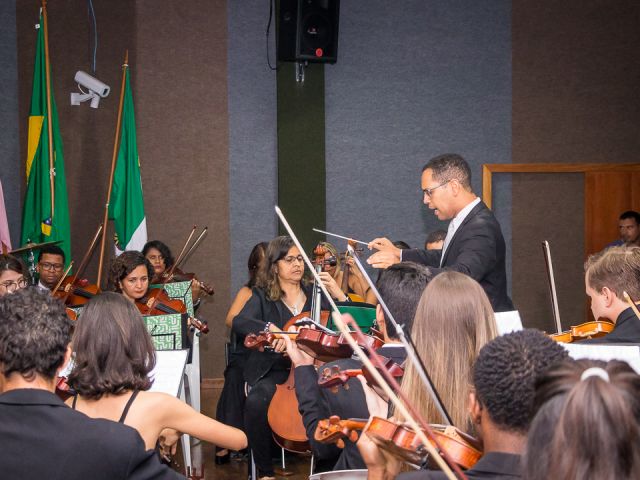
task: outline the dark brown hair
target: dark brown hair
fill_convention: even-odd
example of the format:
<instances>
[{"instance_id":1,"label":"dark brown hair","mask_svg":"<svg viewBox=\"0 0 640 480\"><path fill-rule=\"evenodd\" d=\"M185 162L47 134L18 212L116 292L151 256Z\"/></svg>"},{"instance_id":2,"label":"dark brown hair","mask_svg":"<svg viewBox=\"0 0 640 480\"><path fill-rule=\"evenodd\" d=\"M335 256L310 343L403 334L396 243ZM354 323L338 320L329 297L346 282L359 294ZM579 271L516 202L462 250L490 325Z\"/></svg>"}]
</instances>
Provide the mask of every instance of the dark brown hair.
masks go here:
<instances>
[{"instance_id":1,"label":"dark brown hair","mask_svg":"<svg viewBox=\"0 0 640 480\"><path fill-rule=\"evenodd\" d=\"M264 261L268 244L267 242L260 242L253 247L249 256L247 266L248 267L249 279L245 286L251 288L256 285L258 273L261 265Z\"/></svg>"},{"instance_id":2,"label":"dark brown hair","mask_svg":"<svg viewBox=\"0 0 640 480\"><path fill-rule=\"evenodd\" d=\"M567 360L559 367L549 372L537 385L534 403L539 409L530 428L523 464L523 478L534 480L551 478L567 480L610 479L635 479L640 471L640 429L638 423L640 416L640 376L635 373L628 364L619 361ZM601 369L594 375L583 377L585 370L595 367Z\"/></svg>"},{"instance_id":3,"label":"dark brown hair","mask_svg":"<svg viewBox=\"0 0 640 480\"><path fill-rule=\"evenodd\" d=\"M140 314L133 304L121 295L111 292L105 292L88 301L78 319L72 342L75 353L74 367L68 378L70 384L81 396L91 399L98 399L107 394L120 394L130 390L147 390L153 384L148 375L155 366L155 352L151 339Z\"/></svg>"},{"instance_id":4,"label":"dark brown hair","mask_svg":"<svg viewBox=\"0 0 640 480\"><path fill-rule=\"evenodd\" d=\"M26 273L26 269L22 261L17 257L7 254L0 254L0 273L7 271L12 271L23 275Z\"/></svg>"},{"instance_id":5,"label":"dark brown hair","mask_svg":"<svg viewBox=\"0 0 640 480\"><path fill-rule=\"evenodd\" d=\"M149 261L141 252L135 251L126 251L119 256L112 260L108 275L108 284L110 290L116 292L121 293L120 281L121 281L130 274L133 270L139 266L145 266L147 270L149 281L150 283L154 275L154 269Z\"/></svg>"}]
</instances>

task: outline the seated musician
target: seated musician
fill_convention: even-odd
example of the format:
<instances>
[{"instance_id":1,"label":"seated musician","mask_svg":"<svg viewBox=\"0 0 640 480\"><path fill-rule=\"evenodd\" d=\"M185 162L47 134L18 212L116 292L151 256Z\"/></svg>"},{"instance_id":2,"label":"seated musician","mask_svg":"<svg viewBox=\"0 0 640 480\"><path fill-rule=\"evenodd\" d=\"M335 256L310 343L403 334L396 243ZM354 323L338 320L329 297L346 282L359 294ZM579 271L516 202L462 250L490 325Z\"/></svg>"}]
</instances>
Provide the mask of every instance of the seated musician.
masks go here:
<instances>
[{"instance_id":1,"label":"seated musician","mask_svg":"<svg viewBox=\"0 0 640 480\"><path fill-rule=\"evenodd\" d=\"M64 268L66 260L64 252L61 248L56 245L47 245L40 250L36 270L39 276L38 288L50 291L59 283L64 273Z\"/></svg>"},{"instance_id":2,"label":"seated musician","mask_svg":"<svg viewBox=\"0 0 640 480\"><path fill-rule=\"evenodd\" d=\"M152 283L160 283L162 280L162 276L174 263L174 259L168 246L164 243L158 240L153 240L146 243L142 249L142 253L150 262L154 269L154 275L152 279Z\"/></svg>"},{"instance_id":3,"label":"seated musician","mask_svg":"<svg viewBox=\"0 0 640 480\"><path fill-rule=\"evenodd\" d=\"M560 366L552 370L538 382L535 395L535 407L537 411L530 428L523 460L523 478L530 480L562 479L573 480L595 480L606 479L627 480L636 479L640 470L640 424L640 376L626 363L618 361L567 360Z\"/></svg>"},{"instance_id":4,"label":"seated musician","mask_svg":"<svg viewBox=\"0 0 640 480\"><path fill-rule=\"evenodd\" d=\"M364 468L364 463L354 443L345 441L345 449L319 443L314 440L314 434L319 420L335 415L341 418L368 418L369 414L361 384L356 378L348 379L347 388L340 388L334 392L318 386L318 373L313 365L313 358L297 348L295 343L285 339L289 356L295 367L295 383L299 406L310 443L320 470L325 468L337 470ZM409 262L402 262L381 271L376 286L383 300L396 321L410 331L421 295L432 276L428 267ZM385 345L376 352L383 356L392 359L400 365L405 361L406 353L403 346L399 341L395 327L386 321L382 307L377 304L376 311L376 322L384 337ZM354 359L344 359L328 363L319 368L320 372L325 368L356 369L361 368L361 361Z\"/></svg>"},{"instance_id":5,"label":"seated musician","mask_svg":"<svg viewBox=\"0 0 640 480\"><path fill-rule=\"evenodd\" d=\"M184 478L160 463L156 455L147 449L138 432L130 427L106 420L91 419L68 408L54 393L57 375L71 356L70 342L72 326L61 303L50 295L35 289L24 289L0 299L0 383L3 392L0 396L0 437L3 446L0 450L0 470L3 478L30 480L94 479L99 480L134 479L165 479Z\"/></svg>"},{"instance_id":6,"label":"seated musician","mask_svg":"<svg viewBox=\"0 0 640 480\"><path fill-rule=\"evenodd\" d=\"M119 293L132 302L142 299L146 294L149 288L150 280L153 276L154 269L149 261L139 251L126 251L112 260L108 275L109 287L112 291Z\"/></svg>"},{"instance_id":7,"label":"seated musician","mask_svg":"<svg viewBox=\"0 0 640 480\"><path fill-rule=\"evenodd\" d=\"M216 407L216 419L220 421L241 429L244 429L244 405L246 400L244 374L244 368L249 351L244 346L244 337L232 334L228 351L228 361L224 373L224 385ZM252 289L256 285L258 271L265 257L267 242L260 242L253 247L248 258L248 281L238 292L230 307L224 323L230 328L235 317L242 309L252 294ZM231 456L227 449L216 451L215 464L223 464L228 462Z\"/></svg>"},{"instance_id":8,"label":"seated musician","mask_svg":"<svg viewBox=\"0 0 640 480\"><path fill-rule=\"evenodd\" d=\"M232 330L241 337L267 329L274 332L279 332L292 317L311 309L312 289L303 280L305 267L302 255L289 236L280 236L271 241L267 247L266 258L258 277L257 286L253 288L251 296L241 311L232 321ZM276 384L283 383L289 375L290 360L282 355L285 348L283 339L274 341L273 351L252 351L245 366L245 378L250 388L245 405L245 428L260 478L271 478L274 474L271 452L272 442L272 433L267 420L268 408L276 389ZM336 282L331 279L327 283ZM336 289L333 285L330 290Z\"/></svg>"},{"instance_id":9,"label":"seated musician","mask_svg":"<svg viewBox=\"0 0 640 480\"><path fill-rule=\"evenodd\" d=\"M335 265L328 264L324 266L321 276L330 275L334 279L336 283L346 295L355 294L360 301L364 301L370 288L360 271L356 266L354 260L349 257L341 259L341 255L333 244L326 242L319 242L322 247L326 248L325 261L335 261ZM343 281L346 268L349 268L348 281L347 287L345 292Z\"/></svg>"},{"instance_id":10,"label":"seated musician","mask_svg":"<svg viewBox=\"0 0 640 480\"><path fill-rule=\"evenodd\" d=\"M13 256L8 254L6 255L0 255L0 296L7 294L26 287L28 284L28 280L23 276L26 272L26 268L19 258Z\"/></svg>"},{"instance_id":11,"label":"seated musician","mask_svg":"<svg viewBox=\"0 0 640 480\"><path fill-rule=\"evenodd\" d=\"M636 302L640 300L640 247L612 247L597 254L591 255L585 263L585 276L586 292L591 300L591 310L595 319L604 318L616 323L613 331L602 337L584 340L580 343L629 343L640 344L640 320L624 297L625 290L632 300Z\"/></svg>"},{"instance_id":12,"label":"seated musician","mask_svg":"<svg viewBox=\"0 0 640 480\"><path fill-rule=\"evenodd\" d=\"M181 400L168 394L148 391L152 383L148 376L155 364L155 352L151 338L137 309L121 296L110 291L96 296L87 303L77 322L72 342L75 355L73 368L67 381L78 394L66 401L72 408L95 418L106 418L135 428L143 438L147 449L154 448L164 428L173 429L226 448L237 450L247 447L246 436L241 430L228 426L199 413Z\"/></svg>"},{"instance_id":13,"label":"seated musician","mask_svg":"<svg viewBox=\"0 0 640 480\"><path fill-rule=\"evenodd\" d=\"M149 281L153 284L159 284L168 281L175 281L175 279L167 279L162 276L171 269L175 261L169 247L164 243L158 240L153 240L146 243L143 248L142 253L150 262L154 270L154 274ZM195 279L191 284L194 307L197 307L199 303L201 290L200 282Z\"/></svg>"},{"instance_id":14,"label":"seated musician","mask_svg":"<svg viewBox=\"0 0 640 480\"><path fill-rule=\"evenodd\" d=\"M521 456L524 450L528 430L535 411L533 402L534 390L537 381L567 358L567 351L540 331L530 329L512 333L498 337L488 343L481 349L473 369L473 387L469 395L469 413L483 447L483 456L473 467L465 472L469 479L512 479L521 478ZM359 442L373 478L381 478L375 473L383 467L388 472L397 472L400 468L400 462L387 454L382 454L365 433ZM398 475L399 480L443 479L447 478L442 471L417 471Z\"/></svg>"}]
</instances>

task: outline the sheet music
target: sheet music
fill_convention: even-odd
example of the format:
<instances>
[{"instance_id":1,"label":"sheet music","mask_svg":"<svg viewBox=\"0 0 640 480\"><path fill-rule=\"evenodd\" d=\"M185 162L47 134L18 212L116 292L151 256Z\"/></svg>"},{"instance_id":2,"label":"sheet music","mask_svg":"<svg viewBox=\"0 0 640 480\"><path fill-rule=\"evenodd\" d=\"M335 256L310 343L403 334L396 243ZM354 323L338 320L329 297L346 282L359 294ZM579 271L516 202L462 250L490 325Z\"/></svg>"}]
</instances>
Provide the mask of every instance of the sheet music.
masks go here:
<instances>
[{"instance_id":1,"label":"sheet music","mask_svg":"<svg viewBox=\"0 0 640 480\"><path fill-rule=\"evenodd\" d=\"M162 351L156 351L156 363L155 367L149 375L155 381L149 391L156 392L162 392L173 396L178 397L183 379L183 375L188 357L188 350L164 350Z\"/></svg>"},{"instance_id":2,"label":"sheet music","mask_svg":"<svg viewBox=\"0 0 640 480\"><path fill-rule=\"evenodd\" d=\"M608 361L609 360L619 360L627 362L636 372L640 374L640 346L636 345L591 344L571 343L559 343L568 350L570 356L575 359L588 359Z\"/></svg>"},{"instance_id":3,"label":"sheet music","mask_svg":"<svg viewBox=\"0 0 640 480\"><path fill-rule=\"evenodd\" d=\"M522 323L518 310L513 310L515 311L499 312L494 313L499 335L503 335L510 332L519 331L523 329Z\"/></svg>"}]
</instances>

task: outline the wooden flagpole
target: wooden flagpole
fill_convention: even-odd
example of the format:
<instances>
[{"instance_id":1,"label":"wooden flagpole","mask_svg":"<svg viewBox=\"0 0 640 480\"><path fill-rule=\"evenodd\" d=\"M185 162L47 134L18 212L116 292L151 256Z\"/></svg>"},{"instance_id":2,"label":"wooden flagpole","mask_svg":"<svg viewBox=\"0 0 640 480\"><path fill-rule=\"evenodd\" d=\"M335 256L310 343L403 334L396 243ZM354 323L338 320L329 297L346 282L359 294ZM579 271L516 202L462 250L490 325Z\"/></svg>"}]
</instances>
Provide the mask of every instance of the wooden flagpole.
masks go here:
<instances>
[{"instance_id":1,"label":"wooden flagpole","mask_svg":"<svg viewBox=\"0 0 640 480\"><path fill-rule=\"evenodd\" d=\"M51 209L51 220L53 223L53 219L55 210L55 175L53 149L52 126L51 95L50 65L48 39L48 25L46 5L46 0L42 0L43 27L45 52L45 67L46 89L47 111L48 146L49 156L49 165L50 169L49 173L50 181Z\"/></svg>"},{"instance_id":2,"label":"wooden flagpole","mask_svg":"<svg viewBox=\"0 0 640 480\"><path fill-rule=\"evenodd\" d=\"M113 180L117 158L119 145L123 106L125 86L126 74L128 66L128 50L126 50L124 62L122 66L122 79L120 96L115 135L110 176L108 185L107 198L105 206L103 223L104 231L101 240L99 263L96 284L101 287L102 272L104 260L106 235L108 222L108 214Z\"/></svg>"}]
</instances>

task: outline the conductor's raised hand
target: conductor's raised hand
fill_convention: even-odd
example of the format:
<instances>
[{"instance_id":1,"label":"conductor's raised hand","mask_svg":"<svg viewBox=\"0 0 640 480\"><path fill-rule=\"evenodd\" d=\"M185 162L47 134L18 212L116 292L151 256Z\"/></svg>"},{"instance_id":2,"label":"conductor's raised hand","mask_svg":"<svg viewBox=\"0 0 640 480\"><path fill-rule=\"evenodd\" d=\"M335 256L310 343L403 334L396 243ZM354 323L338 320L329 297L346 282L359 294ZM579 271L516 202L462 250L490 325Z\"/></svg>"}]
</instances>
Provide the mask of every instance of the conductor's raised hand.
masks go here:
<instances>
[{"instance_id":1,"label":"conductor's raised hand","mask_svg":"<svg viewBox=\"0 0 640 480\"><path fill-rule=\"evenodd\" d=\"M400 249L394 246L390 240L384 237L373 239L368 245L370 250L379 250L367 259L367 263L376 268L380 268L384 269L401 261L400 254Z\"/></svg>"}]
</instances>

